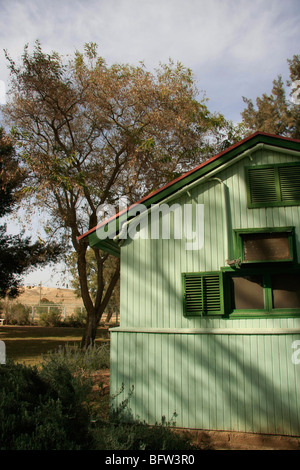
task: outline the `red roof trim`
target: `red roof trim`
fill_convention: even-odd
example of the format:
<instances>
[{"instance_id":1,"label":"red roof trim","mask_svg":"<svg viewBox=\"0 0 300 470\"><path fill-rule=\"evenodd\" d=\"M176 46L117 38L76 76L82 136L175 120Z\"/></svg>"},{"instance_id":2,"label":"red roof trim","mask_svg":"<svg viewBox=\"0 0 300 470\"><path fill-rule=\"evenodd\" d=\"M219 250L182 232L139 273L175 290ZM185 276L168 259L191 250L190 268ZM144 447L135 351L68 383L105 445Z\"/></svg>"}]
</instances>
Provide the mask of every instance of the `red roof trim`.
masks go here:
<instances>
[{"instance_id":1,"label":"red roof trim","mask_svg":"<svg viewBox=\"0 0 300 470\"><path fill-rule=\"evenodd\" d=\"M157 194L193 173L226 154L250 140L259 135L293 142L300 143L300 140L271 134L263 132L257 131L249 136L234 144L223 151L219 153L207 160L203 162L191 170L187 172L158 189L145 196L137 202L135 203L106 220L100 223L96 226L88 231L77 238L79 240L87 236L92 233L100 227L106 224L125 213L137 205L142 203Z\"/></svg>"}]
</instances>

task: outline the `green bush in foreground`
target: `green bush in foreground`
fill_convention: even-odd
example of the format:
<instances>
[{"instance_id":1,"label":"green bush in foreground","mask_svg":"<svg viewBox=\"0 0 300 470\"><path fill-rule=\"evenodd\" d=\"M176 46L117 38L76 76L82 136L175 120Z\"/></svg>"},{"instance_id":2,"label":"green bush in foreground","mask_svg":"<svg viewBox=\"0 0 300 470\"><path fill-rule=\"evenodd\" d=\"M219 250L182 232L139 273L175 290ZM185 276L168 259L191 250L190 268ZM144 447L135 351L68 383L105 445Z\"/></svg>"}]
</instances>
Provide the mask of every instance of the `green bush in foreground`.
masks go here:
<instances>
[{"instance_id":1,"label":"green bush in foreground","mask_svg":"<svg viewBox=\"0 0 300 470\"><path fill-rule=\"evenodd\" d=\"M160 450L195 450L195 448L190 442L188 434L176 434L169 423L161 423L150 426L137 420L130 423L125 423L116 421L98 423L93 431L94 444L98 450L151 450L155 451Z\"/></svg>"},{"instance_id":2,"label":"green bush in foreground","mask_svg":"<svg viewBox=\"0 0 300 470\"><path fill-rule=\"evenodd\" d=\"M45 368L42 374L34 368L17 365L0 365L0 450L68 450L85 449L90 445L89 418L86 408L82 404L83 394L78 393L79 386L75 384L74 379L67 368L61 367L54 369L50 373Z\"/></svg>"},{"instance_id":3,"label":"green bush in foreground","mask_svg":"<svg viewBox=\"0 0 300 470\"><path fill-rule=\"evenodd\" d=\"M109 421L101 421L96 424L93 435L95 443L98 450L151 450L155 451L170 450L196 450L191 442L188 433L176 433L174 428L176 424L175 420L177 416L175 412L169 423L164 416L161 422L151 426L137 419L133 418L130 407L130 400L134 392L134 386L132 386L126 398L116 406L112 403ZM124 389L124 384L122 384L122 389L112 399L116 398Z\"/></svg>"},{"instance_id":4,"label":"green bush in foreground","mask_svg":"<svg viewBox=\"0 0 300 470\"><path fill-rule=\"evenodd\" d=\"M172 423L167 423L163 419L161 424L151 426L131 418L129 403L133 388L128 397L117 408L112 407L113 411L107 420L103 419L94 406L89 406L92 385L90 372L109 365L109 345L105 344L85 350L68 346L46 356L40 369L17 364L0 365L0 450L168 450L193 450L187 435L176 434L172 429ZM98 399L109 406L108 397L99 394Z\"/></svg>"}]
</instances>

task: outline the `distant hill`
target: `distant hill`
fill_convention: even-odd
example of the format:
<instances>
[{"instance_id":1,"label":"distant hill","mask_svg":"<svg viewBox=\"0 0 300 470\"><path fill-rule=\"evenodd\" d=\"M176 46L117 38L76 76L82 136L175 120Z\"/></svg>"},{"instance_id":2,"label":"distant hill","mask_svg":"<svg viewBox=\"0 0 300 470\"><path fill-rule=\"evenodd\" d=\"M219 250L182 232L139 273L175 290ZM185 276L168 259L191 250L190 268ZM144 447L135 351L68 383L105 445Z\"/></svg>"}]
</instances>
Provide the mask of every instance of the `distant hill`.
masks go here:
<instances>
[{"instance_id":1,"label":"distant hill","mask_svg":"<svg viewBox=\"0 0 300 470\"><path fill-rule=\"evenodd\" d=\"M21 295L15 301L25 304L38 304L41 299L46 299L51 302L56 303L77 305L78 307L83 306L83 301L75 295L75 291L72 289L61 288L57 288L41 287L38 286L34 287L23 287Z\"/></svg>"}]
</instances>

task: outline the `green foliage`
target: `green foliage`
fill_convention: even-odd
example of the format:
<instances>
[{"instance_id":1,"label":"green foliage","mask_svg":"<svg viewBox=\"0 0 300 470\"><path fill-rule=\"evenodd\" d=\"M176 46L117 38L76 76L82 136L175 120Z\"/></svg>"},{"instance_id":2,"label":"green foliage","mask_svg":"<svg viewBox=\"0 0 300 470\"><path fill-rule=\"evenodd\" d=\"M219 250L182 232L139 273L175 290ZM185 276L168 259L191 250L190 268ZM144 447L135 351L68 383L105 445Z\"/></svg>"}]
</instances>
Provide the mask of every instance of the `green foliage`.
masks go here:
<instances>
[{"instance_id":1,"label":"green foliage","mask_svg":"<svg viewBox=\"0 0 300 470\"><path fill-rule=\"evenodd\" d=\"M287 89L281 76L274 80L271 92L270 94L264 93L261 97L257 97L255 105L251 99L243 98L244 102L248 105L242 113L243 123L249 134L256 131L260 131L288 137L298 139L300 138L300 108L299 103L295 102L294 98L299 92L300 68L300 55L294 55L292 59L287 61L289 65L290 75L290 80L286 81ZM289 99L286 91L290 87ZM297 85L296 89L292 86Z\"/></svg>"},{"instance_id":2,"label":"green foliage","mask_svg":"<svg viewBox=\"0 0 300 470\"><path fill-rule=\"evenodd\" d=\"M55 351L49 352L44 358L44 363L49 367L57 367L62 366L67 367L70 372L74 374L84 371L92 371L109 368L110 364L110 347L109 342L98 345L96 344L83 349L77 344L64 346Z\"/></svg>"},{"instance_id":3,"label":"green foliage","mask_svg":"<svg viewBox=\"0 0 300 470\"><path fill-rule=\"evenodd\" d=\"M88 428L89 422L89 417L86 409L82 403L83 394L77 391L81 388L66 367L50 368L45 367L41 373L36 369L18 365L0 365L0 450L79 450L87 448L90 444L90 436Z\"/></svg>"},{"instance_id":4,"label":"green foliage","mask_svg":"<svg viewBox=\"0 0 300 470\"><path fill-rule=\"evenodd\" d=\"M86 266L88 286L91 298L95 301L97 295L98 285L98 269L96 255L93 249L89 248L86 253ZM73 278L70 283L74 289L77 296L81 298L80 281L78 273L76 252L72 252L66 258L66 263ZM103 270L104 292L105 293L108 287L118 261L114 258L111 258L109 263L103 263ZM107 311L113 308L114 305L119 305L120 288L119 281L114 289L107 307Z\"/></svg>"},{"instance_id":5,"label":"green foliage","mask_svg":"<svg viewBox=\"0 0 300 470\"><path fill-rule=\"evenodd\" d=\"M81 328L85 326L86 324L87 318L86 309L76 308L73 314L67 316L60 324L60 326L72 327L77 328Z\"/></svg>"},{"instance_id":6,"label":"green foliage","mask_svg":"<svg viewBox=\"0 0 300 470\"><path fill-rule=\"evenodd\" d=\"M98 450L189 450L193 450L194 448L187 433L176 433L174 428L176 425L176 412L168 422L163 415L161 422L154 425L150 426L145 422L133 418L129 405L130 399L134 391L133 385L126 399L117 407L112 409L109 421L101 421L96 424L93 434L95 444Z\"/></svg>"},{"instance_id":7,"label":"green foliage","mask_svg":"<svg viewBox=\"0 0 300 470\"><path fill-rule=\"evenodd\" d=\"M134 386L131 387L126 397L116 405L113 401L124 392L124 384L122 384L121 390L111 397L110 419L108 421L102 420L96 420L93 430L93 436L96 448L99 450L179 450L195 450L195 447L191 444L189 434L183 432L179 433L175 431L177 413L175 412L169 421L163 416L160 423L156 423L150 426L145 422L133 417L130 405L130 400L134 393Z\"/></svg>"},{"instance_id":8,"label":"green foliage","mask_svg":"<svg viewBox=\"0 0 300 470\"><path fill-rule=\"evenodd\" d=\"M50 302L46 299L41 299L40 303L42 306L37 307L37 312L39 316L39 323L43 326L50 326L52 327L59 326L61 321L61 308L57 307L55 303L51 302Z\"/></svg>"},{"instance_id":9,"label":"green foliage","mask_svg":"<svg viewBox=\"0 0 300 470\"><path fill-rule=\"evenodd\" d=\"M7 324L16 325L30 325L31 321L30 320L30 309L26 306L18 302L19 303L13 304L9 307L8 307L5 315L5 319Z\"/></svg>"},{"instance_id":10,"label":"green foliage","mask_svg":"<svg viewBox=\"0 0 300 470\"><path fill-rule=\"evenodd\" d=\"M10 101L3 108L3 116L7 124L14 127L13 135L24 167L30 176L27 195L31 202L46 209L50 217L46 239L61 236L61 246L73 245L83 301L88 311L88 327L82 343L87 345L94 340L94 332L90 333L99 323L119 278L119 263L94 247L95 256L96 282L91 291L92 277L91 267L87 256L88 238L78 238L79 234L97 225L100 220L99 208L107 204L117 209L120 196L126 196L131 203L173 179L175 175L191 168L216 152L219 147L219 132L225 122L222 115L209 112L206 98L201 98L191 70L181 64L170 61L153 72L147 71L144 65L115 64L109 65L98 55L96 43L86 44L83 52L76 51L73 57L62 57L57 52L45 53L37 40L31 53L26 45L20 64L16 64L6 52L10 74ZM64 239L66 232L69 237L68 242Z\"/></svg>"},{"instance_id":11,"label":"green foliage","mask_svg":"<svg viewBox=\"0 0 300 470\"><path fill-rule=\"evenodd\" d=\"M109 420L103 420L97 408L90 406L92 383L90 372L109 366L109 344L98 347L91 347L86 350L80 350L77 346L61 348L54 353L50 353L45 357L40 369L12 364L0 365L0 450L168 450L194 450L189 440L188 434L177 433L173 428L175 424L175 414L169 422L163 417L161 422L151 426L132 417L129 404L131 396L134 392L133 386L126 399L117 407ZM99 394L98 399L106 403L106 397Z\"/></svg>"},{"instance_id":12,"label":"green foliage","mask_svg":"<svg viewBox=\"0 0 300 470\"><path fill-rule=\"evenodd\" d=\"M191 444L190 439L187 433L178 434L172 427L172 423L166 422L163 417L162 423L157 423L153 426L150 426L145 423L137 421L130 423L114 423L110 422L102 423L92 432L97 450L150 450L154 451L173 450L195 450L195 447Z\"/></svg>"},{"instance_id":13,"label":"green foliage","mask_svg":"<svg viewBox=\"0 0 300 470\"><path fill-rule=\"evenodd\" d=\"M18 294L22 275L37 265L44 265L49 262L57 261L62 251L62 247L59 244L53 243L46 244L40 241L32 243L30 237L25 237L23 232L14 236L6 234L6 225L0 225L0 297L4 298L7 295L15 298ZM0 126L0 218L12 212L22 197L22 191L27 175L20 163L10 139L5 134Z\"/></svg>"}]
</instances>

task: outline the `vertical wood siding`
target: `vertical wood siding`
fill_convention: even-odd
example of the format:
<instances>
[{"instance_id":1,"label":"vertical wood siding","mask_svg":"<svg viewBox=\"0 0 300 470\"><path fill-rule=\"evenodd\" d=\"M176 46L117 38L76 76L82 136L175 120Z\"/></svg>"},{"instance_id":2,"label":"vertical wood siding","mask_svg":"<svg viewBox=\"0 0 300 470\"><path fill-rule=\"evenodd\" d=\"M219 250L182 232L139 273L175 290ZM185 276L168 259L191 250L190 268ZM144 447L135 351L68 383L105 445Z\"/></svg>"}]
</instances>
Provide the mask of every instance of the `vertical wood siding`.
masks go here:
<instances>
[{"instance_id":1,"label":"vertical wood siding","mask_svg":"<svg viewBox=\"0 0 300 470\"><path fill-rule=\"evenodd\" d=\"M196 202L204 205L204 247L190 252L185 249L185 240L129 240L121 247L121 299L120 326L125 329L132 327L174 329L179 330L177 334L119 332L111 330L111 393L116 393L124 382L125 389L115 400L115 404L120 403L126 396L130 387L134 384L134 392L129 403L134 416L151 423L171 418L174 412L178 414L176 421L177 426L197 428L300 435L300 366L292 363L292 341L300 339L300 335L183 334L180 329L207 328L300 328L300 318L232 319L212 319L198 317L186 318L183 314L183 297L181 273L189 272L219 271L225 264L227 253L225 231L226 225L222 185L215 180L200 185L174 202L185 204ZM299 264L300 246L300 206L247 209L245 166L293 161L297 158L265 150L258 152L221 172L217 176L222 179L228 188L230 216L228 220L230 229L288 226L296 226L296 245ZM229 236L229 255L233 256L233 238Z\"/></svg>"},{"instance_id":2,"label":"vertical wood siding","mask_svg":"<svg viewBox=\"0 0 300 470\"><path fill-rule=\"evenodd\" d=\"M191 198L187 194L172 203L188 204L194 201L200 204L204 204L204 246L199 250L185 250L186 240L172 239L168 240L160 239L156 240L146 239L128 240L121 249L121 326L128 326L193 328L198 327L201 318L187 318L183 317L182 286L181 273L189 272L219 271L225 264L227 255L225 243L225 210L221 184L216 181L211 181L195 187L191 192ZM300 261L300 206L247 209L247 198L245 176L245 166L293 161L292 158L276 152L259 151L252 155L252 162L247 158L217 175L226 185L228 189L230 217L228 221L229 225L229 255L233 256L233 244L232 229L245 228L296 226L296 247L299 263Z\"/></svg>"},{"instance_id":3,"label":"vertical wood siding","mask_svg":"<svg viewBox=\"0 0 300 470\"><path fill-rule=\"evenodd\" d=\"M161 334L113 332L111 336L112 345L111 384L112 393L117 392L124 383L124 391L113 401L116 408L128 395L130 388L135 387L126 409L134 417L152 424L162 421L163 417L170 421L176 412L175 424L180 427L217 430L227 430L289 435L300 435L300 399L299 395L300 381L300 364L292 364L292 344L300 335L265 335Z\"/></svg>"}]
</instances>

